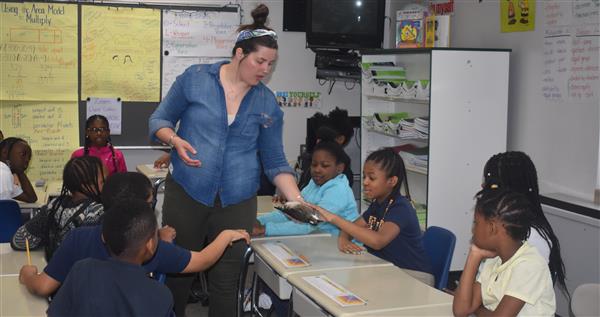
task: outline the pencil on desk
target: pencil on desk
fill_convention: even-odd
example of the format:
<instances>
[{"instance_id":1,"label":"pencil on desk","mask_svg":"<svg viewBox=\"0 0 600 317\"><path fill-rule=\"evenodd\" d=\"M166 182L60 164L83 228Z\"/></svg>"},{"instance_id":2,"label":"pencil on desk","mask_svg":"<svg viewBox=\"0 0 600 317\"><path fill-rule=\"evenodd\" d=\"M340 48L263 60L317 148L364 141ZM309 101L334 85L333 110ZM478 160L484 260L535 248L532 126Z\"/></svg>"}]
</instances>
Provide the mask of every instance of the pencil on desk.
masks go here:
<instances>
[{"instance_id":1,"label":"pencil on desk","mask_svg":"<svg viewBox=\"0 0 600 317\"><path fill-rule=\"evenodd\" d=\"M27 255L28 265L31 265L31 258L29 244L28 238L26 238L26 251Z\"/></svg>"}]
</instances>

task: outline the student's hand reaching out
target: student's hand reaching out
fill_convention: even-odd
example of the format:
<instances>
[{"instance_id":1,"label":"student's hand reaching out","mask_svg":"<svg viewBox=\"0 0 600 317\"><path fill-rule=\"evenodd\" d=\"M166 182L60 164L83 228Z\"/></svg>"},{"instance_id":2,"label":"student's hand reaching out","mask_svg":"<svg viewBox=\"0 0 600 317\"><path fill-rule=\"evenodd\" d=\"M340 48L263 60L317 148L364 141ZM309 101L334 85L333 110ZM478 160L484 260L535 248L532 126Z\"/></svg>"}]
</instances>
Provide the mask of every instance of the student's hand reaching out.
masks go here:
<instances>
[{"instance_id":1,"label":"student's hand reaching out","mask_svg":"<svg viewBox=\"0 0 600 317\"><path fill-rule=\"evenodd\" d=\"M229 245L231 245L236 241L243 239L246 241L246 245L250 243L250 237L247 231L242 229L238 229L236 230L224 230L223 233L227 235L229 239Z\"/></svg>"},{"instance_id":2,"label":"student's hand reaching out","mask_svg":"<svg viewBox=\"0 0 600 317\"><path fill-rule=\"evenodd\" d=\"M313 209L319 213L321 219L327 222L333 222L334 219L338 217L337 215L326 210L316 205L303 201L302 204L309 207Z\"/></svg>"},{"instance_id":3,"label":"student's hand reaching out","mask_svg":"<svg viewBox=\"0 0 600 317\"><path fill-rule=\"evenodd\" d=\"M342 252L350 254L362 254L365 250L364 248L358 245L347 239L340 236L338 239L338 249Z\"/></svg>"},{"instance_id":4,"label":"student's hand reaching out","mask_svg":"<svg viewBox=\"0 0 600 317\"><path fill-rule=\"evenodd\" d=\"M159 238L164 241L172 243L176 236L176 231L174 228L167 225L158 230L159 236Z\"/></svg>"},{"instance_id":5,"label":"student's hand reaching out","mask_svg":"<svg viewBox=\"0 0 600 317\"><path fill-rule=\"evenodd\" d=\"M162 154L154 163L154 168L165 168L169 166L170 160L170 155L168 154Z\"/></svg>"}]
</instances>

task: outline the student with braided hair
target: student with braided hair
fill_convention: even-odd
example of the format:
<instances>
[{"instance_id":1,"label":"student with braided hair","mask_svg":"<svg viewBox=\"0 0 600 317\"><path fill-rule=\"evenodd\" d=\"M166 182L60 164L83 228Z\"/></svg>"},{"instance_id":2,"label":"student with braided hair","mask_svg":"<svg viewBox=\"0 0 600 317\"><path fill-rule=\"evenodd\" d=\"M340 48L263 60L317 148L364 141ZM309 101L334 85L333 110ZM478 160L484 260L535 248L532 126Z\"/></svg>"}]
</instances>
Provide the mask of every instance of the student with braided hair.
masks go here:
<instances>
[{"instance_id":1,"label":"student with braided hair","mask_svg":"<svg viewBox=\"0 0 600 317\"><path fill-rule=\"evenodd\" d=\"M525 195L528 199L531 205L531 209L534 218L531 225L532 229L526 240L531 245L536 248L545 259L548 264L553 280L558 283L565 294L569 297L565 282L565 270L561 255L559 241L543 212L540 201L537 175L535 165L526 153L515 151L510 151L508 152L500 153L493 156L489 159L484 168L484 188L498 188L508 189Z\"/></svg>"},{"instance_id":2,"label":"student with braided hair","mask_svg":"<svg viewBox=\"0 0 600 317\"><path fill-rule=\"evenodd\" d=\"M16 231L11 240L11 247L16 250L26 250L26 238L31 248L45 247L47 261L51 257L69 231L80 226L99 224L104 211L101 201L101 191L104 184L105 174L105 168L97 157L85 156L84 157L74 158L68 161L63 170L63 185L60 195L45 206L30 220Z\"/></svg>"},{"instance_id":3,"label":"student with braided hair","mask_svg":"<svg viewBox=\"0 0 600 317\"><path fill-rule=\"evenodd\" d=\"M114 147L111 142L109 124L108 119L101 115L96 114L89 117L86 122L85 141L84 147L74 151L71 157L92 156L98 157L106 167L108 172L107 177L115 173L127 171L125 160L122 152Z\"/></svg>"},{"instance_id":4,"label":"student with braided hair","mask_svg":"<svg viewBox=\"0 0 600 317\"><path fill-rule=\"evenodd\" d=\"M500 188L485 188L477 194L472 232L472 243L460 281L453 300L453 312L455 316L481 315L508 316L554 316L556 306L554 290L550 273L545 260L536 249L526 241L534 221L533 207L525 196L516 192ZM483 260L483 264L479 275L477 272Z\"/></svg>"}]
</instances>

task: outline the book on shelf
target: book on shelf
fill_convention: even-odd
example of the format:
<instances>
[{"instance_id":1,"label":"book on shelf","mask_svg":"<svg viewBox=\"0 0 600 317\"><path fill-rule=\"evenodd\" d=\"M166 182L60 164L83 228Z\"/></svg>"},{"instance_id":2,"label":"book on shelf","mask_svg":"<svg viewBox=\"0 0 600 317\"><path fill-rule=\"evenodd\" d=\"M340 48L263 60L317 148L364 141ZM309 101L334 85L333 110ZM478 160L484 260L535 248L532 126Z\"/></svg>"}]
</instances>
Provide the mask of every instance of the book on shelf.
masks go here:
<instances>
[{"instance_id":1,"label":"book on shelf","mask_svg":"<svg viewBox=\"0 0 600 317\"><path fill-rule=\"evenodd\" d=\"M450 41L450 15L429 15L424 18L425 24L425 47L449 47Z\"/></svg>"},{"instance_id":2,"label":"book on shelf","mask_svg":"<svg viewBox=\"0 0 600 317\"><path fill-rule=\"evenodd\" d=\"M425 30L424 23L424 19L426 15L425 11L416 9L418 10L400 10L396 12L396 48L415 48L424 46Z\"/></svg>"}]
</instances>

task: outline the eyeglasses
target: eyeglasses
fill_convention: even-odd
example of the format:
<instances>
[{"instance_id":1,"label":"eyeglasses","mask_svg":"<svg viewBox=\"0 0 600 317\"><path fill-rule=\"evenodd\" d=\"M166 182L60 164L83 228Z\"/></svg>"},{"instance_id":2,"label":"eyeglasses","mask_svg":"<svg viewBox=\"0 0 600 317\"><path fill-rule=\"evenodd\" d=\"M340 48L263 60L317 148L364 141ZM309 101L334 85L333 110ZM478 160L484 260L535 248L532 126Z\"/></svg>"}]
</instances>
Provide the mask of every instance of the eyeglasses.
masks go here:
<instances>
[{"instance_id":1,"label":"eyeglasses","mask_svg":"<svg viewBox=\"0 0 600 317\"><path fill-rule=\"evenodd\" d=\"M102 127L98 128L99 127L95 127L93 128L87 128L87 131L97 133L101 133L108 132L109 130L109 128Z\"/></svg>"}]
</instances>

